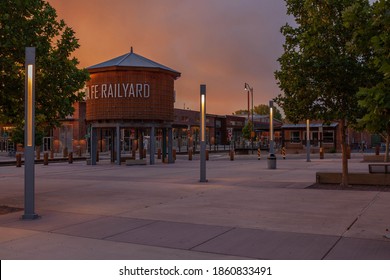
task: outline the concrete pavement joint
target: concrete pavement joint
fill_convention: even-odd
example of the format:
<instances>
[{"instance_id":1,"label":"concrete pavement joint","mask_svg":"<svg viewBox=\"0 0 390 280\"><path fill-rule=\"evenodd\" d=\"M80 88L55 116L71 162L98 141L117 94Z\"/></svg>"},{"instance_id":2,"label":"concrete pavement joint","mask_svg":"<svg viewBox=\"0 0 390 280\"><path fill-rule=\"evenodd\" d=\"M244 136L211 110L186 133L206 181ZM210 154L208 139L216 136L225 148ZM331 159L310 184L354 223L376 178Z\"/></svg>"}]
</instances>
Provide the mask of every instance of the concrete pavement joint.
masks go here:
<instances>
[{"instance_id":1,"label":"concrete pavement joint","mask_svg":"<svg viewBox=\"0 0 390 280\"><path fill-rule=\"evenodd\" d=\"M356 222L357 222L359 217L356 217L354 221L349 225L346 231L349 231Z\"/></svg>"},{"instance_id":2,"label":"concrete pavement joint","mask_svg":"<svg viewBox=\"0 0 390 280\"><path fill-rule=\"evenodd\" d=\"M324 255L321 259L322 260L324 260L337 245L343 237L341 235L336 241L329 249Z\"/></svg>"},{"instance_id":3,"label":"concrete pavement joint","mask_svg":"<svg viewBox=\"0 0 390 280\"><path fill-rule=\"evenodd\" d=\"M323 261L335 248L342 239L343 239L345 234L353 227L358 220L367 210L379 197L380 193L378 192L373 199L369 201L369 202L360 212L357 216L347 228L346 230L335 243L329 250L322 258Z\"/></svg>"},{"instance_id":4,"label":"concrete pavement joint","mask_svg":"<svg viewBox=\"0 0 390 280\"><path fill-rule=\"evenodd\" d=\"M368 210L371 205L373 205L376 200L379 199L380 193L381 192L377 192L377 193L373 199L369 201L365 207L363 207L363 208L354 220L347 228L346 231L340 236L344 236L354 225L364 213Z\"/></svg>"},{"instance_id":5,"label":"concrete pavement joint","mask_svg":"<svg viewBox=\"0 0 390 280\"><path fill-rule=\"evenodd\" d=\"M191 251L192 250L197 247L202 245L206 243L223 235L237 228L233 227L229 229L224 232L221 233L215 236L210 238L210 239L204 241L188 249L189 250Z\"/></svg>"},{"instance_id":6,"label":"concrete pavement joint","mask_svg":"<svg viewBox=\"0 0 390 280\"><path fill-rule=\"evenodd\" d=\"M134 229L127 230L120 232L107 236L106 236L103 238L102 239L104 240L112 237L116 235L122 234L128 232L142 228L156 223L160 221L154 220L149 223L133 228Z\"/></svg>"}]
</instances>

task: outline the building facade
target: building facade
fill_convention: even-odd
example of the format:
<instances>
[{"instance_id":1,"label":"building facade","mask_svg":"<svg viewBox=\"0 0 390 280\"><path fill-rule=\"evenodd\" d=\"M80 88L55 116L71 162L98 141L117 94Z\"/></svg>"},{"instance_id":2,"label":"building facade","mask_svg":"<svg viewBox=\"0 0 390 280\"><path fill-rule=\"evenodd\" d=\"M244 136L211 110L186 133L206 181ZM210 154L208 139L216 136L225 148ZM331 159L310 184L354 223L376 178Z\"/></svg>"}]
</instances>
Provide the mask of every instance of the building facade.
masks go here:
<instances>
[{"instance_id":1,"label":"building facade","mask_svg":"<svg viewBox=\"0 0 390 280\"><path fill-rule=\"evenodd\" d=\"M62 120L60 127L55 129L43 138L40 150L61 153L65 150L79 154L91 153L91 163L95 165L97 152L110 152L112 162L121 163L121 154L139 152L143 158L145 149L150 156L150 163L154 164L154 155L158 149L162 150L163 158L167 157L168 162L172 162L173 148L180 152L191 149L196 151L199 143L200 121L200 111L178 109L174 109L175 97L174 82L181 76L179 72L135 53L131 47L131 52L87 68L91 78L85 86L86 97L85 101L74 104L74 114ZM229 146L239 148L255 148L268 149L270 138L270 120L268 115L226 115L206 114L206 144L212 146ZM299 152L304 150L306 145L306 124L289 124L273 119L275 148L283 147ZM313 151L322 147L327 151L340 151L340 133L337 121L327 124L317 121L310 123L310 140ZM367 133L350 130L348 138L352 148L364 150L381 142L381 138ZM13 125L0 125L0 152L15 151L17 147L11 140ZM252 127L253 137L249 140L243 138L243 128L248 122L248 118L253 121Z\"/></svg>"}]
</instances>

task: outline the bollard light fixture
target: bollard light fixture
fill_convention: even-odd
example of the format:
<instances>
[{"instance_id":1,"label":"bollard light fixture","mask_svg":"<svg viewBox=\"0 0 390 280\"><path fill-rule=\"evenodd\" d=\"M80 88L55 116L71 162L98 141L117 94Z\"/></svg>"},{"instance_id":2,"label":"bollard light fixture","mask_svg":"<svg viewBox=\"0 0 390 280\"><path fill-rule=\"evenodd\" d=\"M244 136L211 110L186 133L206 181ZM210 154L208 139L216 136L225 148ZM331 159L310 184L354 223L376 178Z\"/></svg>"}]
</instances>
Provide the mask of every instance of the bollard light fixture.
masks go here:
<instances>
[{"instance_id":1,"label":"bollard light fixture","mask_svg":"<svg viewBox=\"0 0 390 280\"><path fill-rule=\"evenodd\" d=\"M201 93L201 141L205 141L205 100L205 87L203 93Z\"/></svg>"},{"instance_id":2,"label":"bollard light fixture","mask_svg":"<svg viewBox=\"0 0 390 280\"><path fill-rule=\"evenodd\" d=\"M206 177L206 86L207 85L204 84L200 85L200 115L201 113L200 119L201 123L200 124L200 182L207 182Z\"/></svg>"},{"instance_id":3,"label":"bollard light fixture","mask_svg":"<svg viewBox=\"0 0 390 280\"><path fill-rule=\"evenodd\" d=\"M22 215L22 219L35 219L39 217L35 212L35 157L34 153L35 141L34 142L35 134L35 51L36 53L35 47L27 47L25 50L25 136L24 138L25 142L24 149L25 164L24 184L25 188L24 215Z\"/></svg>"},{"instance_id":4,"label":"bollard light fixture","mask_svg":"<svg viewBox=\"0 0 390 280\"><path fill-rule=\"evenodd\" d=\"M254 129L254 111L253 94L253 87L252 87L247 83L245 81L244 87L245 91L248 91L248 123L249 121L249 93L251 93L251 130L251 135L250 133L251 141L251 145L252 153L253 155L253 137L255 136Z\"/></svg>"},{"instance_id":5,"label":"bollard light fixture","mask_svg":"<svg viewBox=\"0 0 390 280\"><path fill-rule=\"evenodd\" d=\"M269 134L270 140L269 142L270 146L269 153L272 154L274 154L274 135L273 118L273 100L269 101L269 106L270 112L269 116L270 132L270 136Z\"/></svg>"},{"instance_id":6,"label":"bollard light fixture","mask_svg":"<svg viewBox=\"0 0 390 280\"><path fill-rule=\"evenodd\" d=\"M308 118L306 121L306 144L307 160L305 161L309 162L311 161L310 156L310 121Z\"/></svg>"},{"instance_id":7,"label":"bollard light fixture","mask_svg":"<svg viewBox=\"0 0 390 280\"><path fill-rule=\"evenodd\" d=\"M33 144L33 108L33 89L34 69L34 65L32 64L28 64L27 67L27 110L26 108L27 117L26 115L27 121L26 125L27 127L27 146L32 148Z\"/></svg>"}]
</instances>

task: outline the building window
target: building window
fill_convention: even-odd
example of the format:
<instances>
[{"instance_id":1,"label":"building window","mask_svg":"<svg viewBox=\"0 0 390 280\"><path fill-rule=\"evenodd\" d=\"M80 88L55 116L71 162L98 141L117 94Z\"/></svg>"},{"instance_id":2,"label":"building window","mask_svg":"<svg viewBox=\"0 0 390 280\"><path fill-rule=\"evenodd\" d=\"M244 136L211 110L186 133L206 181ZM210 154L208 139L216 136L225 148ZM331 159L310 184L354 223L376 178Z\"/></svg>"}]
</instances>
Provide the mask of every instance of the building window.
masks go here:
<instances>
[{"instance_id":1,"label":"building window","mask_svg":"<svg viewBox=\"0 0 390 280\"><path fill-rule=\"evenodd\" d=\"M323 134L323 142L326 143L334 143L334 131L324 131Z\"/></svg>"},{"instance_id":2,"label":"building window","mask_svg":"<svg viewBox=\"0 0 390 280\"><path fill-rule=\"evenodd\" d=\"M298 131L292 131L290 134L290 142L293 143L300 143L301 141L300 136L300 132Z\"/></svg>"}]
</instances>

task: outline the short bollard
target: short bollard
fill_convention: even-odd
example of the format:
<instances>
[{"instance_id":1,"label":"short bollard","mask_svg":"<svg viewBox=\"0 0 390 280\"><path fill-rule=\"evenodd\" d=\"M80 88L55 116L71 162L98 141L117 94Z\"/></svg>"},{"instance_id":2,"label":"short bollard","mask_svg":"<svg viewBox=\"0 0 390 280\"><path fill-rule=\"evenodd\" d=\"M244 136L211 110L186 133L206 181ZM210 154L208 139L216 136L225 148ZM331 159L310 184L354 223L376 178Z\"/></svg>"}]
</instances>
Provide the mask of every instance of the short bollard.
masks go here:
<instances>
[{"instance_id":1,"label":"short bollard","mask_svg":"<svg viewBox=\"0 0 390 280\"><path fill-rule=\"evenodd\" d=\"M63 158L67 158L68 156L68 149L66 146L63 150Z\"/></svg>"},{"instance_id":2,"label":"short bollard","mask_svg":"<svg viewBox=\"0 0 390 280\"><path fill-rule=\"evenodd\" d=\"M162 154L161 148L158 148L157 153L157 159L161 159L161 152Z\"/></svg>"},{"instance_id":3,"label":"short bollard","mask_svg":"<svg viewBox=\"0 0 390 280\"><path fill-rule=\"evenodd\" d=\"M324 150L321 146L320 149L320 159L324 159Z\"/></svg>"},{"instance_id":4,"label":"short bollard","mask_svg":"<svg viewBox=\"0 0 390 280\"><path fill-rule=\"evenodd\" d=\"M229 154L230 152L230 160L233 161L234 159L234 154L235 154L234 150L230 150Z\"/></svg>"},{"instance_id":5,"label":"short bollard","mask_svg":"<svg viewBox=\"0 0 390 280\"><path fill-rule=\"evenodd\" d=\"M262 159L261 158L261 150L259 147L257 151L258 160Z\"/></svg>"},{"instance_id":6,"label":"short bollard","mask_svg":"<svg viewBox=\"0 0 390 280\"><path fill-rule=\"evenodd\" d=\"M173 160L176 160L176 149L174 149L173 148L172 153Z\"/></svg>"},{"instance_id":7,"label":"short bollard","mask_svg":"<svg viewBox=\"0 0 390 280\"><path fill-rule=\"evenodd\" d=\"M16 167L21 167L21 163L22 155L20 154L16 154Z\"/></svg>"},{"instance_id":8,"label":"short bollard","mask_svg":"<svg viewBox=\"0 0 390 280\"><path fill-rule=\"evenodd\" d=\"M188 151L188 160L190 160L191 162L192 158L192 150L191 147Z\"/></svg>"},{"instance_id":9,"label":"short bollard","mask_svg":"<svg viewBox=\"0 0 390 280\"><path fill-rule=\"evenodd\" d=\"M47 152L44 153L43 163L44 165L48 165L48 160L49 156Z\"/></svg>"},{"instance_id":10,"label":"short bollard","mask_svg":"<svg viewBox=\"0 0 390 280\"><path fill-rule=\"evenodd\" d=\"M286 149L283 145L281 152L283 159L286 159Z\"/></svg>"},{"instance_id":11,"label":"short bollard","mask_svg":"<svg viewBox=\"0 0 390 280\"><path fill-rule=\"evenodd\" d=\"M38 145L36 148L36 159L39 160L40 160L40 148Z\"/></svg>"},{"instance_id":12,"label":"short bollard","mask_svg":"<svg viewBox=\"0 0 390 280\"><path fill-rule=\"evenodd\" d=\"M97 151L96 154L96 162L99 162L99 151Z\"/></svg>"},{"instance_id":13,"label":"short bollard","mask_svg":"<svg viewBox=\"0 0 390 280\"><path fill-rule=\"evenodd\" d=\"M206 161L210 160L209 159L209 150L206 150Z\"/></svg>"},{"instance_id":14,"label":"short bollard","mask_svg":"<svg viewBox=\"0 0 390 280\"><path fill-rule=\"evenodd\" d=\"M74 153L70 152L68 154L68 163L71 164L73 163L73 154Z\"/></svg>"}]
</instances>

